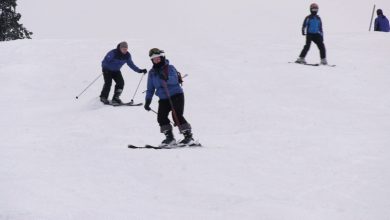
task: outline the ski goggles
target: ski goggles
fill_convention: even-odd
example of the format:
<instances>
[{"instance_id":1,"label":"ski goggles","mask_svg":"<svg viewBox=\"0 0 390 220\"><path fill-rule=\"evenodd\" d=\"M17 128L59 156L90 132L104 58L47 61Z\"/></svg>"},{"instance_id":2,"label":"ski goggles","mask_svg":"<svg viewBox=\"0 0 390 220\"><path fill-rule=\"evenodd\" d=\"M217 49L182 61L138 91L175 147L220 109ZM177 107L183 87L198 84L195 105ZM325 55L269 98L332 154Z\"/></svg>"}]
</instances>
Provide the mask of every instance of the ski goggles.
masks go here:
<instances>
[{"instance_id":1,"label":"ski goggles","mask_svg":"<svg viewBox=\"0 0 390 220\"><path fill-rule=\"evenodd\" d=\"M156 56L154 57L159 56L160 56L164 55L164 51L156 48L155 48L149 51L149 57Z\"/></svg>"},{"instance_id":2,"label":"ski goggles","mask_svg":"<svg viewBox=\"0 0 390 220\"><path fill-rule=\"evenodd\" d=\"M161 53L157 54L152 54L150 57L150 59L153 59L157 57L165 57L165 53Z\"/></svg>"}]
</instances>

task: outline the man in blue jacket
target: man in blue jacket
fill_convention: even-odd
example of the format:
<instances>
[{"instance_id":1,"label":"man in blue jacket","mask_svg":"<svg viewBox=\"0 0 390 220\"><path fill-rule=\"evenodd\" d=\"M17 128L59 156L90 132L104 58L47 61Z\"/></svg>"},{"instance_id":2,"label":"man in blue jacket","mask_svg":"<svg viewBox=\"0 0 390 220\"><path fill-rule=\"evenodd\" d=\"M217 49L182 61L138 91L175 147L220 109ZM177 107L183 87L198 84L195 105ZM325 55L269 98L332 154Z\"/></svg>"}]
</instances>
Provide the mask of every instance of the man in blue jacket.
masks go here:
<instances>
[{"instance_id":1,"label":"man in blue jacket","mask_svg":"<svg viewBox=\"0 0 390 220\"><path fill-rule=\"evenodd\" d=\"M181 82L177 71L174 66L169 64L169 61L165 57L164 51L157 48L154 48L149 51L149 56L153 64L153 68L149 72L147 85L147 89L144 108L148 111L151 111L150 104L155 93L159 98L158 114L157 119L160 126L160 131L167 137L162 142L160 146L164 146L176 144L176 141L173 134L171 125L168 116L171 111L175 125L177 125L180 132L184 135L184 139L179 143L181 144L192 145L194 141L191 130L191 126L183 116L184 110L184 93L180 84Z\"/></svg>"},{"instance_id":2,"label":"man in blue jacket","mask_svg":"<svg viewBox=\"0 0 390 220\"><path fill-rule=\"evenodd\" d=\"M378 17L375 19L375 23L374 30L376 31L389 32L390 30L389 20L386 17L383 13L382 9L378 9L377 12Z\"/></svg>"},{"instance_id":3,"label":"man in blue jacket","mask_svg":"<svg viewBox=\"0 0 390 220\"><path fill-rule=\"evenodd\" d=\"M326 52L325 46L323 42L323 34L322 23L321 19L317 14L319 9L318 4L314 3L310 5L310 12L311 14L305 18L303 23L302 30L302 35L306 35L306 43L296 62L297 63L307 64L306 63L305 58L310 48L311 42L313 42L316 44L320 51L321 64L326 65L327 65Z\"/></svg>"},{"instance_id":4,"label":"man in blue jacket","mask_svg":"<svg viewBox=\"0 0 390 220\"><path fill-rule=\"evenodd\" d=\"M114 93L112 100L112 105L118 105L122 104L120 97L124 87L124 80L122 74L120 70L122 66L126 63L130 68L136 72L141 73L147 73L147 69L140 69L133 63L132 58L128 50L128 45L125 41L118 44L116 49L109 51L102 61L103 74L104 78L104 84L103 88L101 92L100 99L104 104L109 104L108 98L113 80L116 82Z\"/></svg>"}]
</instances>

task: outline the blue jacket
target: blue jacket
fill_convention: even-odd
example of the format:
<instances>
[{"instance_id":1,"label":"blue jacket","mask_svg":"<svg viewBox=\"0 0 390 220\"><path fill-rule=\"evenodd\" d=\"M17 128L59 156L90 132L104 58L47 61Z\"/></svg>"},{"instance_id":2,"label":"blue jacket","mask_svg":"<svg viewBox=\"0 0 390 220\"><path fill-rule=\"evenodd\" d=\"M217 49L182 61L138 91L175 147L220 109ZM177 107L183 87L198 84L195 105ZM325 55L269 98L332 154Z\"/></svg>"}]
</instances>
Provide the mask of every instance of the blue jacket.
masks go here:
<instances>
[{"instance_id":1,"label":"blue jacket","mask_svg":"<svg viewBox=\"0 0 390 220\"><path fill-rule=\"evenodd\" d=\"M305 28L307 34L319 34L323 35L322 23L321 18L317 15L308 15L304 20L302 28L302 33L305 33Z\"/></svg>"},{"instance_id":2,"label":"blue jacket","mask_svg":"<svg viewBox=\"0 0 390 220\"><path fill-rule=\"evenodd\" d=\"M389 32L390 30L389 20L384 15L380 15L375 19L375 23L374 30L376 31Z\"/></svg>"},{"instance_id":3,"label":"blue jacket","mask_svg":"<svg viewBox=\"0 0 390 220\"><path fill-rule=\"evenodd\" d=\"M105 69L112 71L120 71L121 67L126 63L130 68L136 72L140 73L140 69L133 63L132 58L129 52L125 54L123 54L120 50L118 45L117 49L114 49L108 52L106 56L104 58L102 62L102 68Z\"/></svg>"},{"instance_id":4,"label":"blue jacket","mask_svg":"<svg viewBox=\"0 0 390 220\"><path fill-rule=\"evenodd\" d=\"M165 86L167 87L169 95L169 97L171 97L178 94L184 93L182 88L180 84L179 84L177 71L173 65L170 65L168 60L166 60L166 65L158 69L153 68L149 71L147 85L146 100L151 100L153 97L154 93L161 99L168 99L168 97L164 87ZM162 79L164 77L165 73L164 69L165 69L168 68L168 80L166 81Z\"/></svg>"}]
</instances>

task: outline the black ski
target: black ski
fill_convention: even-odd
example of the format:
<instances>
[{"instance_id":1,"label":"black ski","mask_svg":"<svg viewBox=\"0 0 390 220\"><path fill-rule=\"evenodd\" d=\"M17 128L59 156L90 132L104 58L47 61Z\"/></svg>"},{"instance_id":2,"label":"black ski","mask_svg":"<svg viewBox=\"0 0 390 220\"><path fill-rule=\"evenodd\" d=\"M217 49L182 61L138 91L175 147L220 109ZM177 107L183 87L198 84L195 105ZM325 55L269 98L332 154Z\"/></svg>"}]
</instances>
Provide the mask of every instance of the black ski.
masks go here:
<instances>
[{"instance_id":1,"label":"black ski","mask_svg":"<svg viewBox=\"0 0 390 220\"><path fill-rule=\"evenodd\" d=\"M144 104L142 103L137 103L131 102L119 104L120 103L112 103L111 101L108 103L104 105L110 105L115 107L122 106L141 106Z\"/></svg>"},{"instance_id":2,"label":"black ski","mask_svg":"<svg viewBox=\"0 0 390 220\"><path fill-rule=\"evenodd\" d=\"M302 65L313 66L320 66L320 64L316 63L302 63ZM299 64L301 63L296 63Z\"/></svg>"},{"instance_id":3,"label":"black ski","mask_svg":"<svg viewBox=\"0 0 390 220\"><path fill-rule=\"evenodd\" d=\"M325 66L332 67L336 67L336 65L334 64L326 64L328 65L323 65Z\"/></svg>"},{"instance_id":4,"label":"black ski","mask_svg":"<svg viewBox=\"0 0 390 220\"><path fill-rule=\"evenodd\" d=\"M173 149L183 147L185 147L185 145L175 145L159 146L147 145L149 144L142 146L144 147L132 145L128 145L128 148L135 149L156 149L154 150L161 149Z\"/></svg>"},{"instance_id":5,"label":"black ski","mask_svg":"<svg viewBox=\"0 0 390 220\"><path fill-rule=\"evenodd\" d=\"M115 104L111 104L111 105L116 107L121 106L140 106L144 104L142 103L138 103L128 102L130 103Z\"/></svg>"},{"instance_id":6,"label":"black ski","mask_svg":"<svg viewBox=\"0 0 390 220\"><path fill-rule=\"evenodd\" d=\"M314 63L302 63L294 62L290 62L288 63L298 64L310 66L325 66L332 67L336 67L336 65L330 64L322 65L324 64Z\"/></svg>"},{"instance_id":7,"label":"black ski","mask_svg":"<svg viewBox=\"0 0 390 220\"><path fill-rule=\"evenodd\" d=\"M179 148L194 147L201 147L203 146L199 143L195 143L190 145L182 144L178 144L162 146L155 146L147 144L142 147L140 146L132 145L128 145L128 148L133 149L156 149L154 150L163 149L175 149Z\"/></svg>"},{"instance_id":8,"label":"black ski","mask_svg":"<svg viewBox=\"0 0 390 220\"><path fill-rule=\"evenodd\" d=\"M302 63L294 62L290 62L288 63L298 64L310 66L318 66L321 64L315 63Z\"/></svg>"},{"instance_id":9,"label":"black ski","mask_svg":"<svg viewBox=\"0 0 390 220\"><path fill-rule=\"evenodd\" d=\"M128 145L128 148L135 149L161 149L163 148L149 145L142 146L144 147L133 145Z\"/></svg>"}]
</instances>

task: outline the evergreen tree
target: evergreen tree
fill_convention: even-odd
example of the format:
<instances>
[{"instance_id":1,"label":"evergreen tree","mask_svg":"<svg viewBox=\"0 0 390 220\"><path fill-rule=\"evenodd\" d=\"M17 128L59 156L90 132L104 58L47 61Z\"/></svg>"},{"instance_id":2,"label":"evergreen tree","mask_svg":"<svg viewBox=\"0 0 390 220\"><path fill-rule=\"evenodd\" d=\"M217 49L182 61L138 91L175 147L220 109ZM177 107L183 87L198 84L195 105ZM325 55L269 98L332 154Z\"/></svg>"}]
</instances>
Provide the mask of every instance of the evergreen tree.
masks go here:
<instances>
[{"instance_id":1,"label":"evergreen tree","mask_svg":"<svg viewBox=\"0 0 390 220\"><path fill-rule=\"evenodd\" d=\"M26 38L31 39L32 32L28 31L23 25L18 23L21 17L20 13L16 13L16 7L17 5L16 0L0 0L0 41L6 41Z\"/></svg>"}]
</instances>

